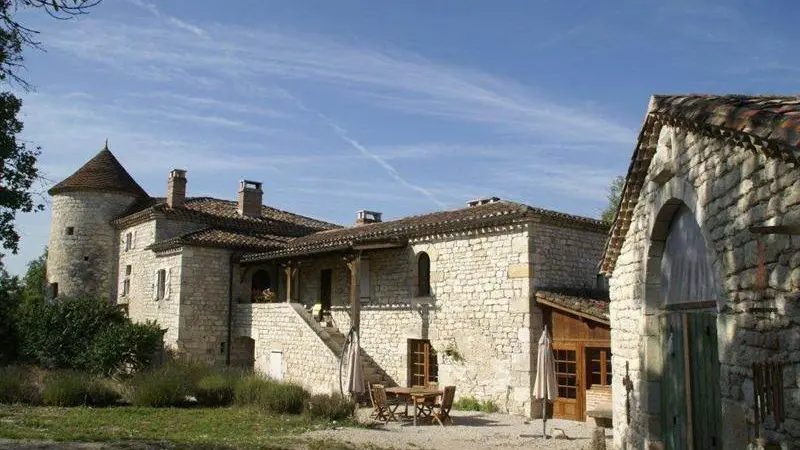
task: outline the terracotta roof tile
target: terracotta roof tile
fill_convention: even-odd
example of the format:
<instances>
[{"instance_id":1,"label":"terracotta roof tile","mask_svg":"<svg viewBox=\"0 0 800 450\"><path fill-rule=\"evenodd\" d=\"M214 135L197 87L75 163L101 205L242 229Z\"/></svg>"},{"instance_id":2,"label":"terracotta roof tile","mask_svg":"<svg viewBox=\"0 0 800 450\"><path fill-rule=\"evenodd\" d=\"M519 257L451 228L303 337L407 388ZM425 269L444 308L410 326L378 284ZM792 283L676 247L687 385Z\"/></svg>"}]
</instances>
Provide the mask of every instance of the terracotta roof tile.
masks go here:
<instances>
[{"instance_id":1,"label":"terracotta roof tile","mask_svg":"<svg viewBox=\"0 0 800 450\"><path fill-rule=\"evenodd\" d=\"M252 261L280 258L349 248L353 243L366 243L374 241L397 240L436 234L509 224L533 219L570 226L585 228L603 233L607 231L607 227L598 220L533 207L510 201L498 201L491 203L452 210L407 217L395 220L319 232L294 239L284 248L261 254L247 255L243 260Z\"/></svg>"},{"instance_id":2,"label":"terracotta roof tile","mask_svg":"<svg viewBox=\"0 0 800 450\"><path fill-rule=\"evenodd\" d=\"M663 124L678 125L718 139L730 140L743 148L761 152L768 156L797 166L800 162L800 96L689 95L681 96L659 96L653 97L636 145L631 161L615 219L610 231L600 270L608 274L612 273L629 227L648 168L656 149L656 139Z\"/></svg>"},{"instance_id":3,"label":"terracotta roof tile","mask_svg":"<svg viewBox=\"0 0 800 450\"><path fill-rule=\"evenodd\" d=\"M108 192L128 193L138 197L146 198L147 194L124 168L107 147L106 147L74 173L50 189L47 193L54 195L66 192L93 190Z\"/></svg>"},{"instance_id":4,"label":"terracotta roof tile","mask_svg":"<svg viewBox=\"0 0 800 450\"><path fill-rule=\"evenodd\" d=\"M251 232L243 232L206 228L152 244L146 248L156 251L162 251L183 246L213 247L251 251L262 251L281 247L286 245L287 237Z\"/></svg>"},{"instance_id":5,"label":"terracotta roof tile","mask_svg":"<svg viewBox=\"0 0 800 450\"><path fill-rule=\"evenodd\" d=\"M537 302L581 315L589 317L604 323L609 323L609 291L582 289L556 288L547 289L536 290L535 297Z\"/></svg>"},{"instance_id":6,"label":"terracotta roof tile","mask_svg":"<svg viewBox=\"0 0 800 450\"><path fill-rule=\"evenodd\" d=\"M237 202L206 197L191 197L186 199L183 206L176 208L171 208L161 199L151 199L132 206L129 210L112 222L119 227L124 227L150 220L156 217L164 217L170 219L205 224L213 227L246 231L255 231L279 235L297 237L323 230L341 227L335 224L284 211L267 206L262 206L262 215L257 217L239 215L237 209Z\"/></svg>"}]
</instances>

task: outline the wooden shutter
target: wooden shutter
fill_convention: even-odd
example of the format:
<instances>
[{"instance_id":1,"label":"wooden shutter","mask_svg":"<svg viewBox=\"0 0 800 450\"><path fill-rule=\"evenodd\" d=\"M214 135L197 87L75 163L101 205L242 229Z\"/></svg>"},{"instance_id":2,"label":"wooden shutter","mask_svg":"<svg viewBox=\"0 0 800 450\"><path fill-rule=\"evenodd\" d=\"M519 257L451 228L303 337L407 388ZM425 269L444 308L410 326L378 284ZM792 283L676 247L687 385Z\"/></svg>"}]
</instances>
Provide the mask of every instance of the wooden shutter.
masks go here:
<instances>
[{"instance_id":1,"label":"wooden shutter","mask_svg":"<svg viewBox=\"0 0 800 450\"><path fill-rule=\"evenodd\" d=\"M170 293L171 289L170 290L171 282L171 269L167 268L169 269L165 269L164 295L164 299L168 299L170 297Z\"/></svg>"},{"instance_id":2,"label":"wooden shutter","mask_svg":"<svg viewBox=\"0 0 800 450\"><path fill-rule=\"evenodd\" d=\"M159 285L158 272L157 270L154 274L153 279L153 288L152 297L154 300L158 300L158 291Z\"/></svg>"}]
</instances>

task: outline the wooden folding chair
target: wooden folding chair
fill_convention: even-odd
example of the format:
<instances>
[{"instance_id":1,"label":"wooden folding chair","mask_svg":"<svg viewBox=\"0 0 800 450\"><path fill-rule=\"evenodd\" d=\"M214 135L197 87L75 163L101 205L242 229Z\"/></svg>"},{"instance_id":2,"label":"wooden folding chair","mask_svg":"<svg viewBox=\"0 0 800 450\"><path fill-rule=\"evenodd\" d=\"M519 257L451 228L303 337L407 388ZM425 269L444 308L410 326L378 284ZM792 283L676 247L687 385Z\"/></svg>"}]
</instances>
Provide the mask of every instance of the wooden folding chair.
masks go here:
<instances>
[{"instance_id":1,"label":"wooden folding chair","mask_svg":"<svg viewBox=\"0 0 800 450\"><path fill-rule=\"evenodd\" d=\"M441 403L436 405L431 417L442 426L444 426L444 422L449 420L450 424L454 424L450 413L454 400L456 386L445 386Z\"/></svg>"},{"instance_id":2,"label":"wooden folding chair","mask_svg":"<svg viewBox=\"0 0 800 450\"><path fill-rule=\"evenodd\" d=\"M378 417L379 411L374 398L373 391L374 388L379 386L384 387L383 385L377 384L368 383L368 390L370 401L373 407L373 410L370 415L370 419L375 419Z\"/></svg>"},{"instance_id":3,"label":"wooden folding chair","mask_svg":"<svg viewBox=\"0 0 800 450\"><path fill-rule=\"evenodd\" d=\"M390 420L397 420L394 412L398 405L393 405L389 403L384 386L382 385L373 385L372 394L373 405L375 417L378 420L383 420L387 422Z\"/></svg>"}]
</instances>

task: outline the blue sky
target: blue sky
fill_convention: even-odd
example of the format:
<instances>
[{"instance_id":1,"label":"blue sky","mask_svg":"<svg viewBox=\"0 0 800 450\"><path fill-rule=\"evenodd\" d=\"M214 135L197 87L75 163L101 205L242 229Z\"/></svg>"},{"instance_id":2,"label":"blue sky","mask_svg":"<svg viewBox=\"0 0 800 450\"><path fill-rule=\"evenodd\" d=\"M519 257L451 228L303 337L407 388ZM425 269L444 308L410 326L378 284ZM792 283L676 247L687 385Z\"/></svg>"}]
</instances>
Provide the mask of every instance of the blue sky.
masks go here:
<instances>
[{"instance_id":1,"label":"blue sky","mask_svg":"<svg viewBox=\"0 0 800 450\"><path fill-rule=\"evenodd\" d=\"M99 151L107 137L112 151L150 195L163 196L170 168L188 169L188 194L234 199L240 178L263 181L266 204L343 224L352 224L358 209L382 210L385 219L465 205L468 199L491 195L575 214L599 217L610 178L625 173L650 95L657 93L796 93L800 68L795 54L800 31L795 25L800 6L792 2L723 1L438 1L272 1L106 0L88 15L71 21L55 21L36 13L23 13L23 22L39 30L45 52L27 51L28 79L37 90L23 95L26 139L43 147L39 165L47 181L62 180ZM20 215L21 253L4 258L10 272L18 273L46 247L50 213Z\"/></svg>"}]
</instances>

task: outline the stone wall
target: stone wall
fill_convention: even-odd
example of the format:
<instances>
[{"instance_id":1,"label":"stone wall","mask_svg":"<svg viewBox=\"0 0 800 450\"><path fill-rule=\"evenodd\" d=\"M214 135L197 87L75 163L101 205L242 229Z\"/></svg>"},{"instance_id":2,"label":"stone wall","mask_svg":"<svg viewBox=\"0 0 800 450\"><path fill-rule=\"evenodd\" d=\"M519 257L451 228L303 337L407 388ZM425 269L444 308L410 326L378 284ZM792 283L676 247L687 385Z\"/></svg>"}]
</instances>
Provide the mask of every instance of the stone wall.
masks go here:
<instances>
[{"instance_id":1,"label":"stone wall","mask_svg":"<svg viewBox=\"0 0 800 450\"><path fill-rule=\"evenodd\" d=\"M71 192L53 195L51 207L51 226L49 238L47 264L47 283L58 283L58 292L60 296L75 296L86 295L99 296L112 300L116 297L116 273L118 257L117 248L117 233L109 222L127 208L134 200L132 196L126 194L93 192ZM68 234L67 227L71 228L72 234Z\"/></svg>"},{"instance_id":2,"label":"stone wall","mask_svg":"<svg viewBox=\"0 0 800 450\"><path fill-rule=\"evenodd\" d=\"M763 235L768 288L762 301L756 288L757 266L757 236L747 231L751 225L795 225L800 223L800 175L797 169L773 159L697 134L664 126L661 131L656 157L674 163L675 175L661 185L653 181L653 167L647 176L611 280L611 310L615 448L646 448L660 439L660 353L662 342L657 317L660 306L657 298L659 273L649 273L659 256L658 244L651 241L653 230L662 230L669 224L655 220L662 206L672 199L679 199L691 209L706 238L707 245L716 257L714 267L723 296L718 302L718 330L722 408L723 443L725 448L745 448L748 429L748 419L753 413L751 363L765 360L785 362L783 393L787 418L782 425L766 424L767 438L782 441L790 448L800 447L800 397L798 387L800 368L800 327L793 318L799 316L798 297L800 290L800 237L784 235ZM631 393L631 423L627 426L625 410L626 390L622 383L627 362L634 389ZM774 312L756 317L749 310L755 308L775 308Z\"/></svg>"},{"instance_id":3,"label":"stone wall","mask_svg":"<svg viewBox=\"0 0 800 450\"><path fill-rule=\"evenodd\" d=\"M531 259L529 249L530 226L490 230L477 235L455 236L412 242L414 253L427 252L431 262L431 308L428 336L439 355L439 385L456 385L456 397L473 396L480 400L491 400L504 411L531 415L531 391L536 359L532 357L532 340L542 332L542 312L531 304ZM461 357L459 361L444 354L448 347L456 349Z\"/></svg>"},{"instance_id":4,"label":"stone wall","mask_svg":"<svg viewBox=\"0 0 800 450\"><path fill-rule=\"evenodd\" d=\"M586 404L586 412L594 410L610 410L612 405L612 394L611 387L607 386L594 386L586 390L585 402ZM586 420L592 420L587 415Z\"/></svg>"},{"instance_id":5,"label":"stone wall","mask_svg":"<svg viewBox=\"0 0 800 450\"><path fill-rule=\"evenodd\" d=\"M119 231L119 254L117 304L128 304L128 314L131 320L138 322L155 321L166 330L165 343L168 347L176 347L179 337L179 307L180 303L182 254L179 249L157 254L145 248L153 243L162 223L154 220L123 229ZM168 274L169 285L165 287L165 298L155 299L156 273L160 270L165 270ZM131 247L126 251L125 245L127 233L131 233ZM123 282L129 280L129 292L123 296ZM130 265L130 274L126 273Z\"/></svg>"},{"instance_id":6,"label":"stone wall","mask_svg":"<svg viewBox=\"0 0 800 450\"><path fill-rule=\"evenodd\" d=\"M195 359L202 360L210 364L220 364L225 362L228 343L228 315L230 263L230 251L223 249L192 247L184 247L182 251L182 260L180 296L179 348Z\"/></svg>"},{"instance_id":7,"label":"stone wall","mask_svg":"<svg viewBox=\"0 0 800 450\"><path fill-rule=\"evenodd\" d=\"M598 269L598 264L604 251L607 234L603 233L540 223L535 223L532 229L531 238L534 287L568 287L577 288L581 287L596 288Z\"/></svg>"},{"instance_id":8,"label":"stone wall","mask_svg":"<svg viewBox=\"0 0 800 450\"><path fill-rule=\"evenodd\" d=\"M235 306L235 337L240 338L250 338L254 340L254 370L270 375L270 357L272 352L281 352L282 365L281 374L284 380L299 383L314 393L326 393L339 392L339 359L325 344L320 337L303 319L294 308L303 306L286 303L278 303L262 304L240 304Z\"/></svg>"}]
</instances>

